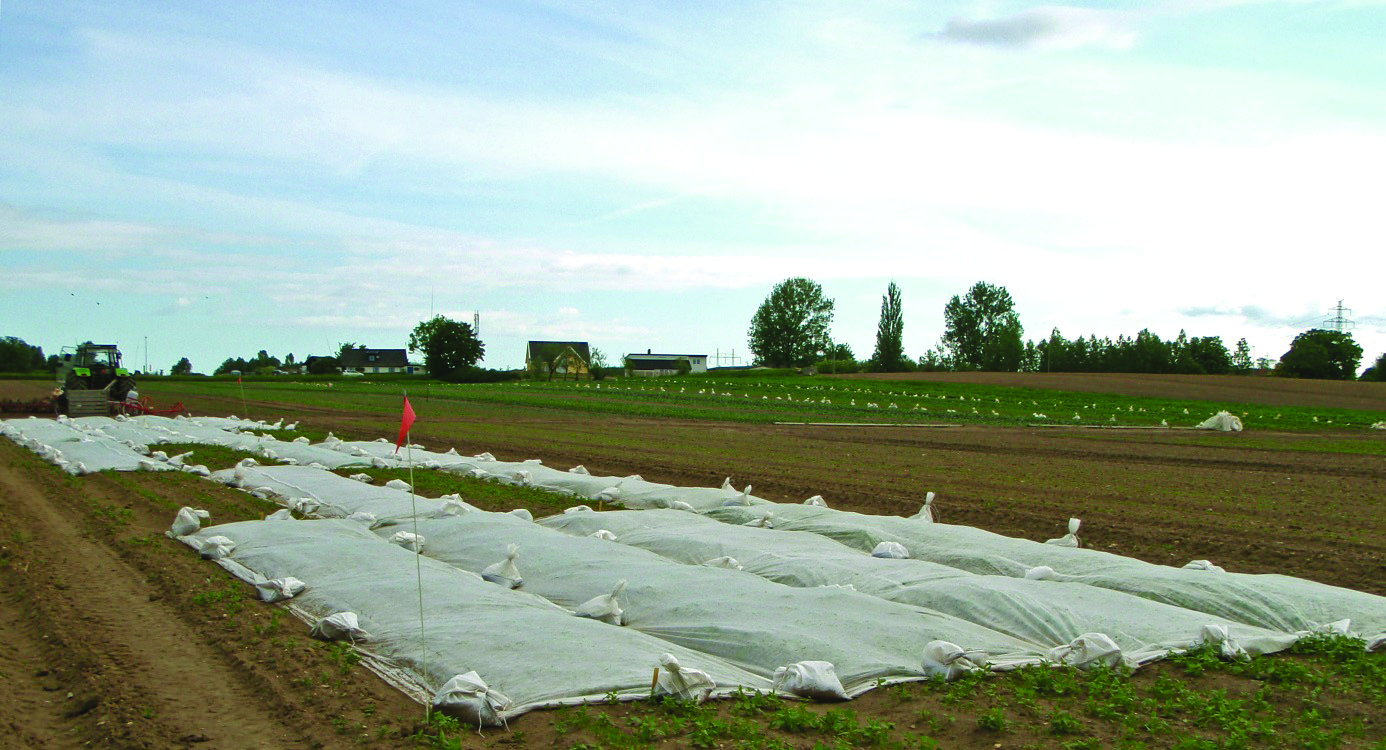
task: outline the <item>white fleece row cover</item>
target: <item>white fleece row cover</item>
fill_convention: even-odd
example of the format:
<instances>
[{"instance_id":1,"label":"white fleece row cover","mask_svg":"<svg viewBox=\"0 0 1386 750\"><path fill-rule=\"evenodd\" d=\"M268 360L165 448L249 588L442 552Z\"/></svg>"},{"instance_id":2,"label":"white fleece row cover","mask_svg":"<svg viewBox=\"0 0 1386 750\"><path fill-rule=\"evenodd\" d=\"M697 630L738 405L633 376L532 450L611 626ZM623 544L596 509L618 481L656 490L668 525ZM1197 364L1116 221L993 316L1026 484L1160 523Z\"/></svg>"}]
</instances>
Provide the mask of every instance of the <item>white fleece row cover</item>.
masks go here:
<instances>
[{"instance_id":1,"label":"white fleece row cover","mask_svg":"<svg viewBox=\"0 0 1386 750\"><path fill-rule=\"evenodd\" d=\"M523 581L521 588L571 610L618 590L614 599L628 628L716 657L770 680L778 670L806 660L830 661L847 695L855 695L883 682L924 679L921 660L925 645L940 639L984 654L994 669L1041 663L1049 649L931 609L891 602L841 587L792 588L732 569L683 565L640 549L592 537L576 538L505 513L476 512L418 521L418 532L425 538L424 555L477 574L506 557L510 544L519 547L515 562ZM398 529L414 530L409 521L375 529L385 539ZM561 518L601 518L611 514L579 511ZM602 601L598 617L613 612L610 602ZM661 511L699 520L694 516L676 511Z\"/></svg>"},{"instance_id":2,"label":"white fleece row cover","mask_svg":"<svg viewBox=\"0 0 1386 750\"><path fill-rule=\"evenodd\" d=\"M1186 649L1202 641L1206 625L1225 626L1234 643L1250 654L1281 650L1292 644L1296 636L1251 626L1101 588L1074 583L1058 583L976 574L921 560L874 557L816 534L720 523L706 517L679 511L660 510L566 514L539 520L542 525L583 538L602 528L614 533L618 542L647 550L675 562L698 567L718 558L731 557L746 572L791 587L848 586L861 594L936 610L1041 646L1047 652L1064 647L1088 633L1103 633L1120 646L1125 662L1134 665L1160 658L1175 649ZM966 648L974 647L963 641L943 638Z\"/></svg>"},{"instance_id":3,"label":"white fleece row cover","mask_svg":"<svg viewBox=\"0 0 1386 750\"><path fill-rule=\"evenodd\" d=\"M69 474L78 475L107 470L124 471L161 471L178 470L176 466L151 458L146 447L117 439L96 429L64 417L55 420L32 418L0 421L0 433L14 442L32 451Z\"/></svg>"},{"instance_id":4,"label":"white fleece row cover","mask_svg":"<svg viewBox=\"0 0 1386 750\"><path fill-rule=\"evenodd\" d=\"M149 457L151 445L163 443L192 443L214 445L252 452L267 459L294 464L316 465L331 469L385 464L327 448L296 441L281 441L272 437L236 432L237 428L275 428L264 423L216 418L173 418L151 415L133 417L93 417L46 419L32 418L0 422L0 433L25 446L73 474L83 474L96 471L172 470L182 468L181 461L170 466Z\"/></svg>"},{"instance_id":5,"label":"white fleece row cover","mask_svg":"<svg viewBox=\"0 0 1386 750\"><path fill-rule=\"evenodd\" d=\"M724 508L709 511L708 516L730 524L749 523L771 511L776 529L814 532L864 552L887 540L902 544L912 557L975 573L1083 584L1122 592L1245 624L1288 633L1329 629L1347 619L1350 632L1364 638L1371 649L1386 645L1386 597L1282 575L1229 573L1208 569L1173 568L1092 549L1064 547L1004 536L971 527L927 522L903 517L869 515L796 504L773 504L764 509Z\"/></svg>"},{"instance_id":6,"label":"white fleece row cover","mask_svg":"<svg viewBox=\"0 0 1386 750\"><path fill-rule=\"evenodd\" d=\"M478 509L454 497L436 499L414 496L407 490L375 485L340 476L331 472L310 466L259 466L243 461L234 468L211 473L211 479L233 487L247 490L301 512L329 518L343 518L356 514L368 514L379 522L412 517L416 506L419 518L433 517Z\"/></svg>"},{"instance_id":7,"label":"white fleece row cover","mask_svg":"<svg viewBox=\"0 0 1386 750\"><path fill-rule=\"evenodd\" d=\"M411 451L395 453L395 445L386 441L362 442L331 439L318 445L335 448L362 457L403 466L405 458L411 455L416 467L433 468L489 480L532 487L636 509L676 507L674 503L686 503L692 510L706 510L727 504L760 505L768 501L749 494L749 486L740 491L727 486L717 488L691 488L645 481L640 476L620 477L590 475L579 468L566 471L546 467L537 459L516 462L498 461L488 454L477 456L462 456L454 452L440 453L423 450L421 446L413 446Z\"/></svg>"},{"instance_id":8,"label":"white fleece row cover","mask_svg":"<svg viewBox=\"0 0 1386 750\"><path fill-rule=\"evenodd\" d=\"M473 574L425 557L421 562L424 627L421 635L415 554L372 535L364 525L340 519L238 522L210 527L179 539L205 554L208 547L232 551L216 561L236 576L252 584L293 576L307 586L293 601L295 609L310 621L344 612L355 613L360 629L369 635L359 649L382 662L392 679L415 694L432 696L453 677L474 672L492 689L508 699L498 713L503 720L534 708L603 700L608 693L630 698L649 696L653 671L665 654L672 654L684 668L700 669L714 679L718 694L734 693L738 686L770 693L771 682L704 653L688 650L630 628L620 628L577 616L535 595L488 583Z\"/></svg>"}]
</instances>

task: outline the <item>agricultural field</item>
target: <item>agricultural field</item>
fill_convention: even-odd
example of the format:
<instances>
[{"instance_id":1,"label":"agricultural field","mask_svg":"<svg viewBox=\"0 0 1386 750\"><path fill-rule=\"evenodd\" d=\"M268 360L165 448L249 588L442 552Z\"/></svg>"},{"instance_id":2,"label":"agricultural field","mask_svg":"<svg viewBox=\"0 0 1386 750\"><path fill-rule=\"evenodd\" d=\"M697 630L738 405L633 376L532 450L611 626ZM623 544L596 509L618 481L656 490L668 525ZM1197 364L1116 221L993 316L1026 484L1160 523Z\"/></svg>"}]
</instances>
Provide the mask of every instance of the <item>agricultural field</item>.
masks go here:
<instances>
[{"instance_id":1,"label":"agricultural field","mask_svg":"<svg viewBox=\"0 0 1386 750\"><path fill-rule=\"evenodd\" d=\"M476 732L436 718L425 724L422 709L357 665L353 650L310 640L305 627L162 534L180 505L207 507L216 522L257 518L278 507L186 474L114 474L71 478L7 441L0 441L0 637L10 648L0 654L2 747L838 747L1089 748L1386 747L1386 657L1331 637L1302 643L1295 652L1238 663L1197 652L1128 674L1044 670L878 688L845 705L804 704L751 695L701 706L642 703L533 712L504 730ZM980 376L876 380L869 377L696 378L573 384L408 385L418 420L411 437L430 448L521 459L682 485L715 487L728 475L766 499L793 502L821 493L832 507L874 513L912 515L927 491L937 492L941 520L1039 541L1061 535L1070 516L1083 519L1083 544L1162 564L1203 558L1239 572L1278 572L1386 596L1386 432L1369 426L1386 418L1386 390L1373 383L1333 392L1311 382L1281 391L1250 383L1244 395L1223 379L1041 378L1004 382ZM299 435L366 439L395 435L404 381L276 380L148 380L139 390L162 404L180 401L193 413L299 421ZM537 516L560 512L572 500L450 476L416 480L424 494L455 492L486 510L526 507ZM1245 433L1214 433L1184 429L1225 408L1241 417ZM0 380L0 399L41 394L44 383ZM223 469L242 455L193 445L196 460Z\"/></svg>"}]
</instances>

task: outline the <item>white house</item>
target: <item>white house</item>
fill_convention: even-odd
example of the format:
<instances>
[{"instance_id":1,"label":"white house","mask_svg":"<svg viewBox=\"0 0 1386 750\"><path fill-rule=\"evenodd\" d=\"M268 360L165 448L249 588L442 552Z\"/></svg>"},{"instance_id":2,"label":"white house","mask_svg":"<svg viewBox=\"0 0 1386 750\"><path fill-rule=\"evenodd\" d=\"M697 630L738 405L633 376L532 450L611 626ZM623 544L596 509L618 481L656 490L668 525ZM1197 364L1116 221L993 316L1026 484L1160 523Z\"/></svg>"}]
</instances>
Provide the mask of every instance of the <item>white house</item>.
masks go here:
<instances>
[{"instance_id":1,"label":"white house","mask_svg":"<svg viewBox=\"0 0 1386 750\"><path fill-rule=\"evenodd\" d=\"M644 376L648 377L679 374L679 368L677 363L682 360L688 363L690 373L702 373L707 371L707 354L675 354L653 353L648 349L645 354L629 354L625 359L625 368L627 376Z\"/></svg>"}]
</instances>

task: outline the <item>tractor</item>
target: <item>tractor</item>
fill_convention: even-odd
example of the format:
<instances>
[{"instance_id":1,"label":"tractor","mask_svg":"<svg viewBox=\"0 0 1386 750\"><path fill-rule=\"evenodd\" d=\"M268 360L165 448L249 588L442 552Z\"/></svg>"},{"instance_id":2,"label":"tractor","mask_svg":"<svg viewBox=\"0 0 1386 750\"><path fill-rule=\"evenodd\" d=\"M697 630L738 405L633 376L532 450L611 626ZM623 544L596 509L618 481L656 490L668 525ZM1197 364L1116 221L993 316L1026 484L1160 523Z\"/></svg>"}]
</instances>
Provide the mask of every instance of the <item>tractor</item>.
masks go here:
<instances>
[{"instance_id":1,"label":"tractor","mask_svg":"<svg viewBox=\"0 0 1386 750\"><path fill-rule=\"evenodd\" d=\"M73 347L64 347L61 356L61 364L57 372L57 388L62 391L55 402L58 413L73 416L105 415L111 412L110 402L123 403L134 389L135 382L129 371L122 367L121 355L117 346L88 343Z\"/></svg>"}]
</instances>

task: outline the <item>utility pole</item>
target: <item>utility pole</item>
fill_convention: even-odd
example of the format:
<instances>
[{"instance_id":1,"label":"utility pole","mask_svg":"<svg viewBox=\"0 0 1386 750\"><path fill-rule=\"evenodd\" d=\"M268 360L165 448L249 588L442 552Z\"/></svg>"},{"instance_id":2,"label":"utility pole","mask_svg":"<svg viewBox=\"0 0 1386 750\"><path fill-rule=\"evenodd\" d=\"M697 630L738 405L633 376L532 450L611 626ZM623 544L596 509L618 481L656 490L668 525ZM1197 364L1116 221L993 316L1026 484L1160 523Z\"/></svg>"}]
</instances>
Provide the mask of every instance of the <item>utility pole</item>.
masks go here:
<instances>
[{"instance_id":1,"label":"utility pole","mask_svg":"<svg viewBox=\"0 0 1386 750\"><path fill-rule=\"evenodd\" d=\"M1342 333L1355 326L1354 322L1347 318L1344 313L1351 314L1352 310L1343 306L1343 302L1340 298L1336 307L1332 309L1335 315L1323 321L1325 325L1335 331Z\"/></svg>"},{"instance_id":2,"label":"utility pole","mask_svg":"<svg viewBox=\"0 0 1386 750\"><path fill-rule=\"evenodd\" d=\"M479 338L480 334L480 319L479 310L475 310L473 318L473 334Z\"/></svg>"}]
</instances>

